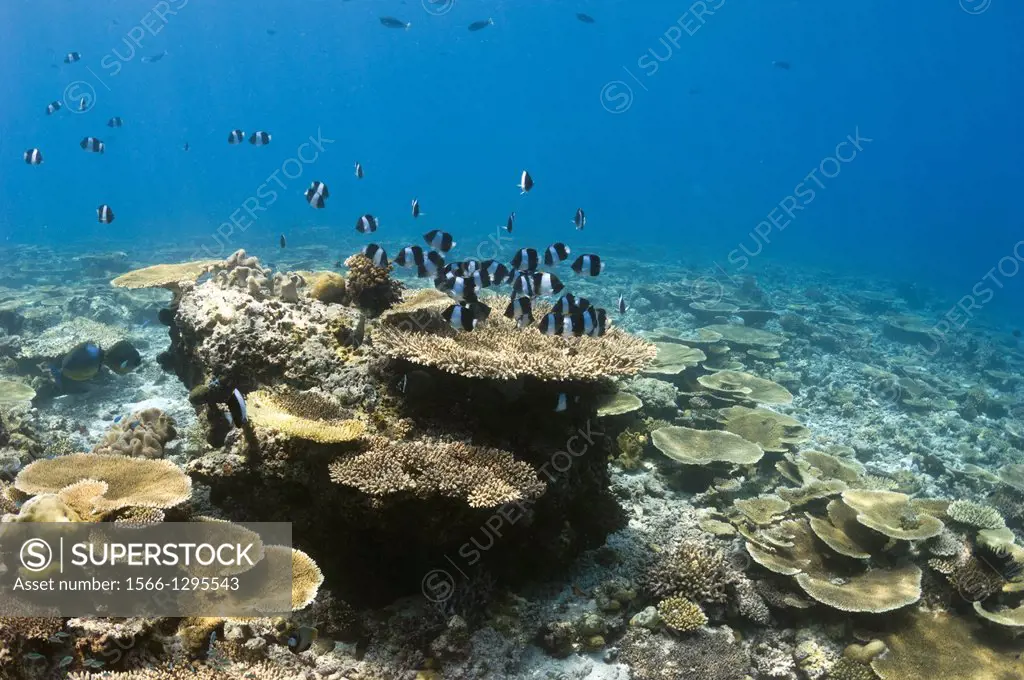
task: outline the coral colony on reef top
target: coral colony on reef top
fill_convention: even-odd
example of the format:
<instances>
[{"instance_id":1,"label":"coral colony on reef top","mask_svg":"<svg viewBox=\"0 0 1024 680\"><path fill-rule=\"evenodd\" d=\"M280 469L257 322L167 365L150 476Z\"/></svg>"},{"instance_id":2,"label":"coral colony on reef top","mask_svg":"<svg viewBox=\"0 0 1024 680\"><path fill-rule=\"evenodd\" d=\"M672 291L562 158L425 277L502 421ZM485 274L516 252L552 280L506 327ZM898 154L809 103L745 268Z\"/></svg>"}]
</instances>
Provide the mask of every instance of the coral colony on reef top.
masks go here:
<instances>
[{"instance_id":1,"label":"coral colony on reef top","mask_svg":"<svg viewBox=\"0 0 1024 680\"><path fill-rule=\"evenodd\" d=\"M470 331L453 330L442 313L452 298L434 289L404 286L361 255L348 260L348 271L272 272L241 250L227 259L148 267L123 273L98 297L116 310L143 310L145 290L166 289L159 324L138 330L78 317L34 316L32 302L17 297L6 320L0 509L5 522L288 521L293 526L293 615L271 619L24 619L9 611L0 618L0 666L7 677L35 677L32 664L66 665L69 678L171 678L181 670L208 678L522 677L543 667L572 672L586 658L608 670L593 677L665 677L748 678L1009 678L1021 669L1012 634L1024 621L1024 549L1016 545L1024 506L1024 476L1013 463L989 471L1018 438L1004 388L960 387L876 352L853 309L840 319L821 315L804 294L781 286L772 295L778 308L738 315L764 301L755 284L727 290L712 312L688 287L637 285L630 299L651 311L597 337L549 335L498 316ZM81 387L49 369L85 340L106 348L124 340L138 344L145 361L134 371L94 381L139 380L140 402L130 413L76 433L67 424L90 405L53 410L54 395ZM978 421L1003 423L1008 435L963 463L949 457L979 435ZM157 404L145 395L170 371L184 386ZM128 651L106 666L92 652L114 639ZM833 353L830 336L844 336L853 356ZM927 422L944 423L944 440L924 434ZM903 455L921 472L912 476L894 462Z\"/></svg>"}]
</instances>

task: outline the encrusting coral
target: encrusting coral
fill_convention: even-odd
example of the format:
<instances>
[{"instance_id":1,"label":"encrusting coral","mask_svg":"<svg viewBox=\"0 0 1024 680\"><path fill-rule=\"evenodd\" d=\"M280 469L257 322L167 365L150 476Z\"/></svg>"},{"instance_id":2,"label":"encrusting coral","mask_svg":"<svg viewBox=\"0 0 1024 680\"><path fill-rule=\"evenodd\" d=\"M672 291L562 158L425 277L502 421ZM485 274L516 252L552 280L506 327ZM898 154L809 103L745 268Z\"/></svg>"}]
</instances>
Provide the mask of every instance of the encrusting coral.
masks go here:
<instances>
[{"instance_id":1,"label":"encrusting coral","mask_svg":"<svg viewBox=\"0 0 1024 680\"><path fill-rule=\"evenodd\" d=\"M308 295L312 298L328 304L343 304L346 300L346 285L344 276L335 272L325 271L323 272L315 272L308 281Z\"/></svg>"},{"instance_id":2,"label":"encrusting coral","mask_svg":"<svg viewBox=\"0 0 1024 680\"><path fill-rule=\"evenodd\" d=\"M163 446L177 437L173 419L159 409L151 408L130 415L111 427L97 445L92 449L92 453L101 454L112 454L148 458L163 458Z\"/></svg>"},{"instance_id":3,"label":"encrusting coral","mask_svg":"<svg viewBox=\"0 0 1024 680\"><path fill-rule=\"evenodd\" d=\"M471 508L488 508L541 496L546 487L531 466L515 459L511 453L496 449L440 440L393 441L378 437L371 437L368 451L338 459L329 466L330 479L336 483L356 488L371 496L384 497L394 494L407 493L422 498L438 495L465 500Z\"/></svg>"}]
</instances>

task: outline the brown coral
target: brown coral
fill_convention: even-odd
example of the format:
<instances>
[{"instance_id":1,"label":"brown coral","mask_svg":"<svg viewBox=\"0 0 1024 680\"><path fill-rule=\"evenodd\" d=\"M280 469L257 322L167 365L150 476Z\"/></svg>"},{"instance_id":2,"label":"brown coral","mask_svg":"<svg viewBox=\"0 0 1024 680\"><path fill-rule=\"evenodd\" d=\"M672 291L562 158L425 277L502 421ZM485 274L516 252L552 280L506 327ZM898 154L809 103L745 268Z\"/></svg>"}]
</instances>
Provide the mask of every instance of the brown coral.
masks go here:
<instances>
[{"instance_id":1,"label":"brown coral","mask_svg":"<svg viewBox=\"0 0 1024 680\"><path fill-rule=\"evenodd\" d=\"M313 273L307 280L309 297L328 304L343 304L346 300L346 287L345 278L336 272L324 271Z\"/></svg>"},{"instance_id":2,"label":"brown coral","mask_svg":"<svg viewBox=\"0 0 1024 680\"><path fill-rule=\"evenodd\" d=\"M401 300L403 284L391 278L392 266L378 267L368 258L360 253L347 258L344 264L349 269L346 281L347 297L350 303L362 309L372 316L378 315Z\"/></svg>"},{"instance_id":3,"label":"brown coral","mask_svg":"<svg viewBox=\"0 0 1024 680\"><path fill-rule=\"evenodd\" d=\"M458 442L425 439L414 441L393 441L373 436L369 450L356 455L335 460L329 467L330 479L336 483L356 488L374 497L382 497L404 492L423 498L438 495L462 499L475 508L496 507L505 503L539 497L546 488L529 465L515 459L510 452Z\"/></svg>"},{"instance_id":4,"label":"brown coral","mask_svg":"<svg viewBox=\"0 0 1024 680\"><path fill-rule=\"evenodd\" d=\"M655 357L657 351L652 343L614 328L601 337L563 337L542 335L535 327L519 329L513 321L492 312L485 324L470 332L412 330L383 325L374 333L374 343L386 355L426 366L433 366L449 373L468 377L510 380L528 376L547 381L598 380L604 377L631 376L643 370Z\"/></svg>"},{"instance_id":5,"label":"brown coral","mask_svg":"<svg viewBox=\"0 0 1024 680\"><path fill-rule=\"evenodd\" d=\"M112 454L148 458L163 458L163 446L177 436L173 419L157 408L150 408L124 418L108 430L101 441L91 451L97 454Z\"/></svg>"}]
</instances>

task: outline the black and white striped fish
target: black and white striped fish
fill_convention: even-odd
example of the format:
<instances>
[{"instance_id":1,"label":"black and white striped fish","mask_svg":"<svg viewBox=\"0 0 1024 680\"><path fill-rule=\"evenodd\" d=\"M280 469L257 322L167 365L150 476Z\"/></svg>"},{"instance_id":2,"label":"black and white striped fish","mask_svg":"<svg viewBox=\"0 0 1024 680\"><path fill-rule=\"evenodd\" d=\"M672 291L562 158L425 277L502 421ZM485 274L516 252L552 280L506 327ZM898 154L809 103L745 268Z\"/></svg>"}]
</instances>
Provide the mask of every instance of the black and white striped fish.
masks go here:
<instances>
[{"instance_id":1,"label":"black and white striped fish","mask_svg":"<svg viewBox=\"0 0 1024 680\"><path fill-rule=\"evenodd\" d=\"M591 307L587 309L572 315L573 335L602 336L606 330L606 323L607 315L605 309Z\"/></svg>"},{"instance_id":2,"label":"black and white striped fish","mask_svg":"<svg viewBox=\"0 0 1024 680\"><path fill-rule=\"evenodd\" d=\"M437 273L445 267L445 261L443 255L435 251L429 251L425 253L422 264L417 264L417 277L421 278L436 277Z\"/></svg>"},{"instance_id":3,"label":"black and white striped fish","mask_svg":"<svg viewBox=\"0 0 1024 680\"><path fill-rule=\"evenodd\" d=\"M564 326L564 316L556 312L550 312L544 316L538 324L538 328L541 334L551 336L558 335L562 335Z\"/></svg>"},{"instance_id":4,"label":"black and white striped fish","mask_svg":"<svg viewBox=\"0 0 1024 680\"><path fill-rule=\"evenodd\" d=\"M412 218L418 218L422 214L420 209L419 200L414 198L412 201L411 208Z\"/></svg>"},{"instance_id":5,"label":"black and white striped fish","mask_svg":"<svg viewBox=\"0 0 1024 680\"><path fill-rule=\"evenodd\" d=\"M81 59L81 54L78 52L70 52L66 54L64 59L64 63L69 64L77 62Z\"/></svg>"},{"instance_id":6,"label":"black and white striped fish","mask_svg":"<svg viewBox=\"0 0 1024 680\"><path fill-rule=\"evenodd\" d=\"M264 131L256 131L249 138L250 145L261 146L268 145L271 141L271 134Z\"/></svg>"},{"instance_id":7,"label":"black and white striped fish","mask_svg":"<svg viewBox=\"0 0 1024 680\"><path fill-rule=\"evenodd\" d=\"M445 268L444 257L434 251L425 252L420 246L407 246L399 252L394 261L398 265L402 267L416 267L418 278L424 278L436 275Z\"/></svg>"},{"instance_id":8,"label":"black and white striped fish","mask_svg":"<svg viewBox=\"0 0 1024 680\"><path fill-rule=\"evenodd\" d=\"M581 230L585 227L586 223L586 217L584 212L582 208L578 208L573 219L573 222L577 230Z\"/></svg>"},{"instance_id":9,"label":"black and white striped fish","mask_svg":"<svg viewBox=\"0 0 1024 680\"><path fill-rule=\"evenodd\" d=\"M589 300L585 298L578 298L571 294L567 294L560 297L553 306L552 311L565 315L569 315L586 309L592 306Z\"/></svg>"},{"instance_id":10,"label":"black and white striped fish","mask_svg":"<svg viewBox=\"0 0 1024 680\"><path fill-rule=\"evenodd\" d=\"M363 168L359 162L356 162L354 166L355 175L358 179L362 179L364 176Z\"/></svg>"},{"instance_id":11,"label":"black and white striped fish","mask_svg":"<svg viewBox=\"0 0 1024 680\"><path fill-rule=\"evenodd\" d=\"M358 219L355 229L361 233L371 233L376 231L379 224L377 218L370 214L365 214Z\"/></svg>"},{"instance_id":12,"label":"black and white striped fish","mask_svg":"<svg viewBox=\"0 0 1024 680\"><path fill-rule=\"evenodd\" d=\"M520 183L516 186L521 189L521 195L528 193L534 185L534 182L530 174L527 170L522 170Z\"/></svg>"},{"instance_id":13,"label":"black and white striped fish","mask_svg":"<svg viewBox=\"0 0 1024 680\"><path fill-rule=\"evenodd\" d=\"M243 130L239 129L235 129L230 132L228 136L228 144L239 144L243 142L245 138L245 134Z\"/></svg>"},{"instance_id":14,"label":"black and white striped fish","mask_svg":"<svg viewBox=\"0 0 1024 680\"><path fill-rule=\"evenodd\" d=\"M34 148L25 151L23 156L26 163L32 165L39 165L43 163L43 158L41 152L38 148Z\"/></svg>"},{"instance_id":15,"label":"black and white striped fish","mask_svg":"<svg viewBox=\"0 0 1024 680\"><path fill-rule=\"evenodd\" d=\"M89 106L88 97L81 97L80 99L78 108L79 112L83 112L88 110Z\"/></svg>"},{"instance_id":16,"label":"black and white striped fish","mask_svg":"<svg viewBox=\"0 0 1024 680\"><path fill-rule=\"evenodd\" d=\"M411 267L423 262L424 258L424 252L422 248L414 245L403 248L397 255L394 260L395 264L402 267Z\"/></svg>"},{"instance_id":17,"label":"black and white striped fish","mask_svg":"<svg viewBox=\"0 0 1024 680\"><path fill-rule=\"evenodd\" d=\"M482 265L480 261L475 259L467 259L458 264L463 274L470 275L482 269Z\"/></svg>"},{"instance_id":18,"label":"black and white striped fish","mask_svg":"<svg viewBox=\"0 0 1024 680\"><path fill-rule=\"evenodd\" d=\"M442 317L453 329L463 331L470 331L486 320L490 312L490 308L480 302L472 302L465 304L454 304L442 311Z\"/></svg>"},{"instance_id":19,"label":"black and white striped fish","mask_svg":"<svg viewBox=\"0 0 1024 680\"><path fill-rule=\"evenodd\" d=\"M532 308L532 302L529 297L524 296L515 298L510 301L503 315L517 322L517 325L521 328L533 323Z\"/></svg>"},{"instance_id":20,"label":"black and white striped fish","mask_svg":"<svg viewBox=\"0 0 1024 680\"><path fill-rule=\"evenodd\" d=\"M108 204L103 204L97 207L97 218L99 223L110 224L114 219L114 213Z\"/></svg>"},{"instance_id":21,"label":"black and white striped fish","mask_svg":"<svg viewBox=\"0 0 1024 680\"><path fill-rule=\"evenodd\" d=\"M538 328L543 335L550 335L599 336L604 334L606 329L606 310L592 307L569 315L564 315L557 312L551 312L541 319Z\"/></svg>"},{"instance_id":22,"label":"black and white striped fish","mask_svg":"<svg viewBox=\"0 0 1024 680\"><path fill-rule=\"evenodd\" d=\"M556 242L547 248L544 253L544 263L550 266L565 260L570 255L571 251L564 243Z\"/></svg>"},{"instance_id":23,"label":"black and white striped fish","mask_svg":"<svg viewBox=\"0 0 1024 680\"><path fill-rule=\"evenodd\" d=\"M597 276L603 271L604 265L599 256L592 254L585 254L579 256L573 263L571 267L575 273L590 276Z\"/></svg>"},{"instance_id":24,"label":"black and white striped fish","mask_svg":"<svg viewBox=\"0 0 1024 680\"><path fill-rule=\"evenodd\" d=\"M535 295L558 295L565 287L558 277L552 274L544 272L535 272L532 276L533 290Z\"/></svg>"},{"instance_id":25,"label":"black and white striped fish","mask_svg":"<svg viewBox=\"0 0 1024 680\"><path fill-rule=\"evenodd\" d=\"M525 271L532 271L536 270L540 263L538 252L532 248L523 248L516 252L512 257L511 264L513 269Z\"/></svg>"},{"instance_id":26,"label":"black and white striped fish","mask_svg":"<svg viewBox=\"0 0 1024 680\"><path fill-rule=\"evenodd\" d=\"M86 137L81 140L80 145L81 149L97 153L105 153L105 144L100 140L93 137Z\"/></svg>"},{"instance_id":27,"label":"black and white striped fish","mask_svg":"<svg viewBox=\"0 0 1024 680\"><path fill-rule=\"evenodd\" d=\"M123 121L121 117L116 116L109 119L106 126L113 128L121 128L123 125Z\"/></svg>"},{"instance_id":28,"label":"black and white striped fish","mask_svg":"<svg viewBox=\"0 0 1024 680\"><path fill-rule=\"evenodd\" d=\"M532 273L527 271L516 271L511 276L512 292L513 296L518 296L535 297Z\"/></svg>"},{"instance_id":29,"label":"black and white striped fish","mask_svg":"<svg viewBox=\"0 0 1024 680\"><path fill-rule=\"evenodd\" d=\"M63 105L61 101L56 101L56 100L47 105L46 111L47 115L51 115L62 108Z\"/></svg>"},{"instance_id":30,"label":"black and white striped fish","mask_svg":"<svg viewBox=\"0 0 1024 680\"><path fill-rule=\"evenodd\" d=\"M435 229L426 233L423 237L426 243L433 248L445 254L456 245L451 234L440 230Z\"/></svg>"},{"instance_id":31,"label":"black and white striped fish","mask_svg":"<svg viewBox=\"0 0 1024 680\"><path fill-rule=\"evenodd\" d=\"M510 270L506 265L495 260L491 259L483 261L480 265L480 270L487 272L491 279L496 284L500 284L508 282L510 277Z\"/></svg>"},{"instance_id":32,"label":"black and white striped fish","mask_svg":"<svg viewBox=\"0 0 1024 680\"><path fill-rule=\"evenodd\" d=\"M473 280L462 276L449 275L445 276L438 276L435 280L435 287L458 301L471 302L478 300L476 283Z\"/></svg>"},{"instance_id":33,"label":"black and white striped fish","mask_svg":"<svg viewBox=\"0 0 1024 680\"><path fill-rule=\"evenodd\" d=\"M314 180L306 191L305 196L308 203L314 208L321 209L325 207L325 200L330 197L329 191L327 185L320 181Z\"/></svg>"},{"instance_id":34,"label":"black and white striped fish","mask_svg":"<svg viewBox=\"0 0 1024 680\"><path fill-rule=\"evenodd\" d=\"M384 267L388 266L388 261L386 252L379 244L369 244L362 249L362 254L371 260L376 267Z\"/></svg>"},{"instance_id":35,"label":"black and white striped fish","mask_svg":"<svg viewBox=\"0 0 1024 680\"><path fill-rule=\"evenodd\" d=\"M617 305L618 313L623 314L627 312L629 308L622 294L620 294L618 298Z\"/></svg>"},{"instance_id":36,"label":"black and white striped fish","mask_svg":"<svg viewBox=\"0 0 1024 680\"><path fill-rule=\"evenodd\" d=\"M512 211L507 219L505 227L504 227L507 233L512 233L516 216L516 212Z\"/></svg>"}]
</instances>

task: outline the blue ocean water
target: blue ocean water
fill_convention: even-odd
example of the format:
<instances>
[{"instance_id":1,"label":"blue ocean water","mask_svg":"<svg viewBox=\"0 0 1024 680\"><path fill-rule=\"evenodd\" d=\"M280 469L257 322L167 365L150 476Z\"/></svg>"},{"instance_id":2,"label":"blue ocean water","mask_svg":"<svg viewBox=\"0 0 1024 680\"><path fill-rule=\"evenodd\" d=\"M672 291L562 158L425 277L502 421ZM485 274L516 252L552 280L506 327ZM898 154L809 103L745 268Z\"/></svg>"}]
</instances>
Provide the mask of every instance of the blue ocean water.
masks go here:
<instances>
[{"instance_id":1,"label":"blue ocean water","mask_svg":"<svg viewBox=\"0 0 1024 680\"><path fill-rule=\"evenodd\" d=\"M291 2L6 0L0 8L0 169L0 228L5 242L115 247L142 259L151 244L179 241L220 257L240 246L258 254L276 246L279 233L295 234L291 241L352 239L355 220L367 211L379 217L382 233L412 235L439 226L466 240L485 240L513 209L518 213L515 247L574 237L570 221L577 206L587 210L586 245L626 244L640 255L746 274L768 263L919 282L940 289L953 303L1009 255L985 313L1016 313L1021 290L1012 249L1022 237L1018 202L1024 142L1016 93L1024 79L1024 6L1007 0L859 1L707 0L691 4L664 1L304 0ZM234 128L272 133L269 147L228 146L227 133ZM312 211L300 194L316 178L332 190L327 210ZM108 147L103 155L85 153L77 144L85 136L101 137ZM531 171L537 186L524 198L515 187L523 167ZM99 225L94 212L102 202L115 208L116 222ZM21 157L32 146L43 150L45 164L30 168ZM412 225L408 202L418 196L426 216ZM407 30L384 27L381 15L411 23ZM64 109L48 117L44 107L53 100L67 100ZM124 128L111 130L104 124L112 115L124 118ZM489 17L495 24L470 32L469 23ZM87 112L74 111L81 95L91 100ZM62 63L68 51L81 52L81 62ZM363 181L353 177L356 160L366 168Z\"/></svg>"}]
</instances>

